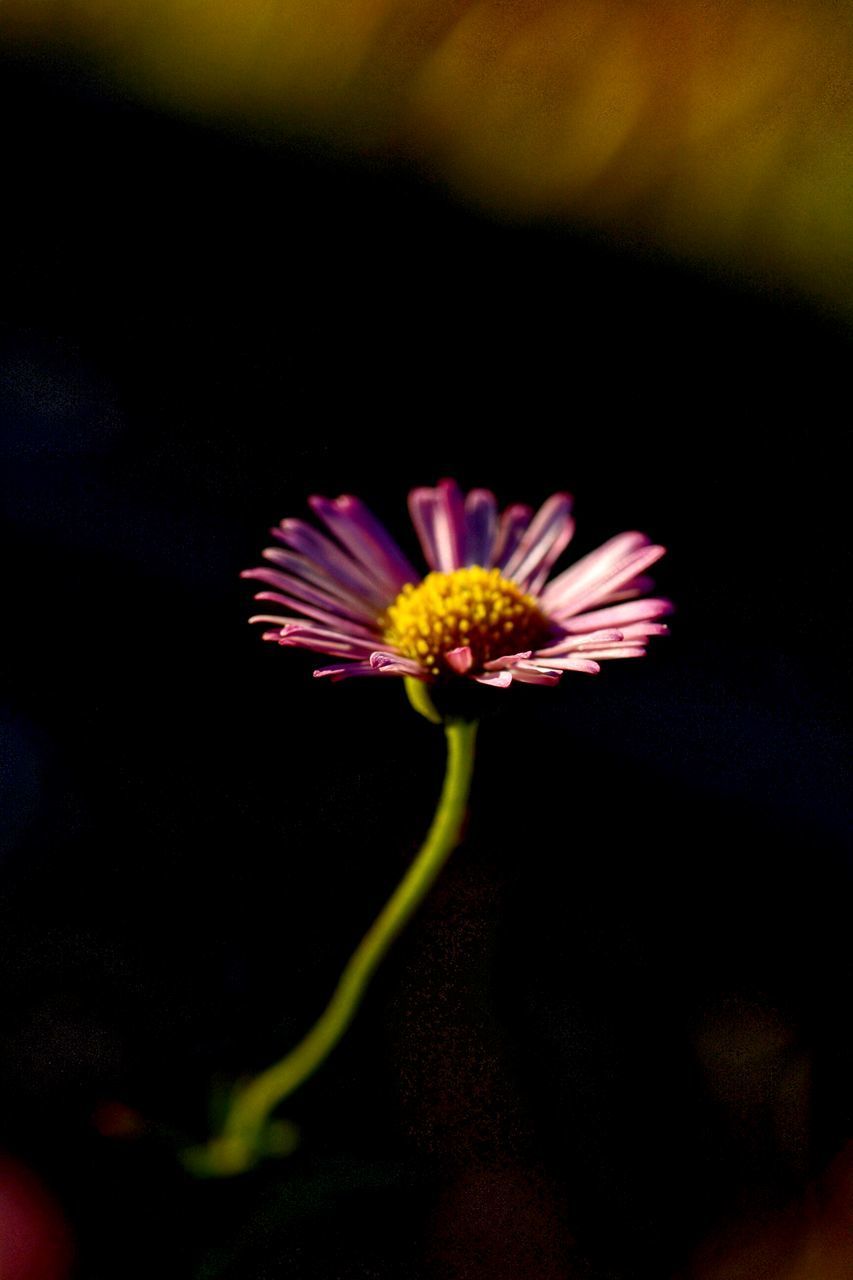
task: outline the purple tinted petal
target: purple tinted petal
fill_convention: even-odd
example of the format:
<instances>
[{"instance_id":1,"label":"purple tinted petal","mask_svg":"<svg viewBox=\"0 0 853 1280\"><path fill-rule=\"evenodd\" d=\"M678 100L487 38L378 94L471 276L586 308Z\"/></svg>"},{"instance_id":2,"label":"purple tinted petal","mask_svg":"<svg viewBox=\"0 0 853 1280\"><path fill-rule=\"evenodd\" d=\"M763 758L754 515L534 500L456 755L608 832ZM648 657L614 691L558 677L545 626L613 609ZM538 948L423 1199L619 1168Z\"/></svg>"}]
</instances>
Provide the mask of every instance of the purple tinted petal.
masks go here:
<instances>
[{"instance_id":1,"label":"purple tinted petal","mask_svg":"<svg viewBox=\"0 0 853 1280\"><path fill-rule=\"evenodd\" d=\"M389 602L387 592L377 587L367 588L351 588L339 578L335 577L311 560L297 553L278 548L267 548L262 553L265 558L293 575L310 583L322 591L346 604L354 611L359 610L374 618L384 610Z\"/></svg>"},{"instance_id":2,"label":"purple tinted petal","mask_svg":"<svg viewBox=\"0 0 853 1280\"><path fill-rule=\"evenodd\" d=\"M365 636L351 634L346 630L334 630L309 620L300 618L288 624L288 635L312 639L330 639L340 643L350 643L354 645L372 645L372 651L376 650L376 636Z\"/></svg>"},{"instance_id":3,"label":"purple tinted petal","mask_svg":"<svg viewBox=\"0 0 853 1280\"><path fill-rule=\"evenodd\" d=\"M465 530L465 543L463 561L464 565L477 565L487 568L491 567L498 527L496 498L493 492L483 489L474 489L469 492L465 500L464 508Z\"/></svg>"},{"instance_id":4,"label":"purple tinted petal","mask_svg":"<svg viewBox=\"0 0 853 1280\"><path fill-rule=\"evenodd\" d=\"M343 619L352 620L370 624L375 623L377 612L370 604L346 601L281 570L260 567L241 572L241 578L264 582L298 599L327 610ZM270 547L269 553L277 555L279 550Z\"/></svg>"},{"instance_id":5,"label":"purple tinted petal","mask_svg":"<svg viewBox=\"0 0 853 1280\"><path fill-rule=\"evenodd\" d=\"M551 567L569 542L574 531L574 523L571 518L572 498L566 494L555 494L544 503L523 535L514 553L505 563L504 574L514 580L525 590L536 590L544 582Z\"/></svg>"},{"instance_id":6,"label":"purple tinted petal","mask_svg":"<svg viewBox=\"0 0 853 1280\"><path fill-rule=\"evenodd\" d=\"M370 655L371 665L387 674L395 674L426 679L428 674L419 662L402 656L400 654L380 651L376 651Z\"/></svg>"},{"instance_id":7,"label":"purple tinted petal","mask_svg":"<svg viewBox=\"0 0 853 1280\"><path fill-rule=\"evenodd\" d=\"M326 524L346 549L367 571L370 578L388 597L386 603L390 603L407 582L417 583L419 577L383 526L360 500L349 495L344 495L335 500L315 496L308 499L312 509Z\"/></svg>"},{"instance_id":8,"label":"purple tinted petal","mask_svg":"<svg viewBox=\"0 0 853 1280\"><path fill-rule=\"evenodd\" d=\"M337 499L337 507L342 516L348 519L359 528L360 533L367 541L366 553L373 552L382 560L388 573L395 581L399 590L408 583L417 583L421 576L415 569L382 523L360 499L345 494ZM372 559L367 563L372 565Z\"/></svg>"},{"instance_id":9,"label":"purple tinted petal","mask_svg":"<svg viewBox=\"0 0 853 1280\"><path fill-rule=\"evenodd\" d=\"M434 489L422 487L411 490L408 496L408 508L426 561L431 570L438 570L439 554L434 535L435 509L437 500Z\"/></svg>"},{"instance_id":10,"label":"purple tinted petal","mask_svg":"<svg viewBox=\"0 0 853 1280\"><path fill-rule=\"evenodd\" d=\"M328 574L330 578L358 594L373 593L375 589L375 578L368 570L359 564L345 551L325 535L302 520L287 518L271 531L277 540L303 555Z\"/></svg>"},{"instance_id":11,"label":"purple tinted petal","mask_svg":"<svg viewBox=\"0 0 853 1280\"><path fill-rule=\"evenodd\" d=\"M444 479L439 482L437 489L441 508L446 522L448 547L450 553L447 572L462 566L465 547L465 522L464 505L461 492L455 481L451 479Z\"/></svg>"},{"instance_id":12,"label":"purple tinted petal","mask_svg":"<svg viewBox=\"0 0 853 1280\"><path fill-rule=\"evenodd\" d=\"M501 515L496 543L493 555L493 563L503 571L505 564L513 555L524 533L533 517L532 507L522 504L516 504L507 508Z\"/></svg>"}]
</instances>

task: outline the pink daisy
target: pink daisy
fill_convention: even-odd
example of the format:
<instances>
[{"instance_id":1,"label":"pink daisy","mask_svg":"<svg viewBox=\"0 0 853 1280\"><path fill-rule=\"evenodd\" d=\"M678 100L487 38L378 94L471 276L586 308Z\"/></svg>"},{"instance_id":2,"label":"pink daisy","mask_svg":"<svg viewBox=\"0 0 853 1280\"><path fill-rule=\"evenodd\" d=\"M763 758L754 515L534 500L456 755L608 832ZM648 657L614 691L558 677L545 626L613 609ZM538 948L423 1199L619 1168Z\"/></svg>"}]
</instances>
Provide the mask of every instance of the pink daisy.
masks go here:
<instances>
[{"instance_id":1,"label":"pink daisy","mask_svg":"<svg viewBox=\"0 0 853 1280\"><path fill-rule=\"evenodd\" d=\"M670 601L644 595L653 586L645 573L666 551L638 531L620 534L552 578L548 575L573 536L572 499L563 493L553 495L537 511L515 504L499 514L495 494L480 488L463 495L455 481L443 479L436 488L416 488L409 494L409 509L429 570L424 576L413 567L387 531L357 497L310 498L311 508L329 532L322 532L300 519L285 519L271 531L279 544L262 552L269 565L242 574L268 586L254 598L285 607L285 614L258 614L250 620L265 624L264 639L332 656L336 661L313 672L337 680L353 676L411 677L431 684L461 677L502 689L514 682L554 685L566 670L597 674L602 659L642 657L649 638L668 631L660 619L672 612Z\"/></svg>"}]
</instances>

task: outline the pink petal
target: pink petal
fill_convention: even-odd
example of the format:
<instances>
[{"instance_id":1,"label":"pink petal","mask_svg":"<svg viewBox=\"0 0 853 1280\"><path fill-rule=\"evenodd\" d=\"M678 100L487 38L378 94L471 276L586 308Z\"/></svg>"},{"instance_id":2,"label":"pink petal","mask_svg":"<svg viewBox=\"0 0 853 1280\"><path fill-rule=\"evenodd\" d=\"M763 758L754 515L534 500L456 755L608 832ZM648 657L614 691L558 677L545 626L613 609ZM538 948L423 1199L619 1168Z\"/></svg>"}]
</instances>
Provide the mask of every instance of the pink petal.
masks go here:
<instances>
[{"instance_id":1,"label":"pink petal","mask_svg":"<svg viewBox=\"0 0 853 1280\"><path fill-rule=\"evenodd\" d=\"M625 659L645 656L647 651L643 646L622 644L615 646L584 650L583 655L598 660Z\"/></svg>"},{"instance_id":2,"label":"pink petal","mask_svg":"<svg viewBox=\"0 0 853 1280\"><path fill-rule=\"evenodd\" d=\"M574 636L566 636L557 641L554 645L538 650L535 655L537 659L553 656L561 656L593 644L598 645L621 641L623 637L623 632L616 630L604 630L596 632Z\"/></svg>"},{"instance_id":3,"label":"pink petal","mask_svg":"<svg viewBox=\"0 0 853 1280\"><path fill-rule=\"evenodd\" d=\"M509 687L513 679L513 675L510 670L502 671L479 675L472 677L476 682L490 687L504 689Z\"/></svg>"},{"instance_id":4,"label":"pink petal","mask_svg":"<svg viewBox=\"0 0 853 1280\"><path fill-rule=\"evenodd\" d=\"M644 534L637 532L629 532L618 535L571 565L549 583L541 595L545 607L553 612L554 606L561 605L564 596L570 596L576 591L609 574L641 548L649 545L650 539Z\"/></svg>"},{"instance_id":5,"label":"pink petal","mask_svg":"<svg viewBox=\"0 0 853 1280\"><path fill-rule=\"evenodd\" d=\"M630 601L647 594L654 589L654 581L650 576L642 574L624 584L617 590L610 591L597 603L603 605L613 604L623 601Z\"/></svg>"},{"instance_id":6,"label":"pink petal","mask_svg":"<svg viewBox=\"0 0 853 1280\"><path fill-rule=\"evenodd\" d=\"M409 495L409 509L427 562L432 569L442 572L451 572L462 566L465 548L465 523L463 501L458 487L453 480L442 480L435 489L419 488L412 490Z\"/></svg>"},{"instance_id":7,"label":"pink petal","mask_svg":"<svg viewBox=\"0 0 853 1280\"><path fill-rule=\"evenodd\" d=\"M280 638L281 632L284 627L298 623L299 619L287 616L255 614L248 619L250 625L257 623L273 624L277 626L276 639Z\"/></svg>"},{"instance_id":8,"label":"pink petal","mask_svg":"<svg viewBox=\"0 0 853 1280\"><path fill-rule=\"evenodd\" d=\"M323 610L286 595L270 591L263 591L255 594L254 599L258 601L269 601L281 604L296 610L307 617L325 623L333 628L338 628L345 622L347 633L377 637L378 633L375 628L367 628L338 614Z\"/></svg>"},{"instance_id":9,"label":"pink petal","mask_svg":"<svg viewBox=\"0 0 853 1280\"><path fill-rule=\"evenodd\" d=\"M376 650L376 637L365 639L348 635L341 632L335 632L309 624L287 624L282 630L280 643L287 647L305 648L342 657L367 658Z\"/></svg>"},{"instance_id":10,"label":"pink petal","mask_svg":"<svg viewBox=\"0 0 853 1280\"><path fill-rule=\"evenodd\" d=\"M630 554L607 573L596 572L585 577L584 581L563 589L557 601L548 600L546 607L551 616L557 621L580 613L590 605L599 604L658 560L665 554L665 547L648 544Z\"/></svg>"},{"instance_id":11,"label":"pink petal","mask_svg":"<svg viewBox=\"0 0 853 1280\"><path fill-rule=\"evenodd\" d=\"M608 607L591 612L580 614L567 620L562 624L565 630L574 634L587 631L591 632L603 627L620 627L625 624L653 619L670 614L674 610L671 602L664 599L652 599L646 598Z\"/></svg>"},{"instance_id":12,"label":"pink petal","mask_svg":"<svg viewBox=\"0 0 853 1280\"><path fill-rule=\"evenodd\" d=\"M380 669L372 667L369 662L346 662L336 665L332 665L319 668L313 671L313 677L318 678L329 677L334 684L346 678L357 677L379 677L390 674Z\"/></svg>"},{"instance_id":13,"label":"pink petal","mask_svg":"<svg viewBox=\"0 0 853 1280\"><path fill-rule=\"evenodd\" d=\"M564 671L574 671L589 674L598 674L601 670L598 662L590 658L576 655L565 657L547 658L549 668Z\"/></svg>"},{"instance_id":14,"label":"pink petal","mask_svg":"<svg viewBox=\"0 0 853 1280\"><path fill-rule=\"evenodd\" d=\"M491 568L498 526L496 497L491 491L483 489L474 489L469 492L464 502L465 540L463 561L465 565L477 565L487 568Z\"/></svg>"},{"instance_id":15,"label":"pink petal","mask_svg":"<svg viewBox=\"0 0 853 1280\"><path fill-rule=\"evenodd\" d=\"M473 664L473 655L470 646L461 646L452 650L448 651L443 655L447 662L456 673L460 675L465 675L471 668Z\"/></svg>"},{"instance_id":16,"label":"pink petal","mask_svg":"<svg viewBox=\"0 0 853 1280\"><path fill-rule=\"evenodd\" d=\"M509 655L505 655L497 659L484 663L484 670L489 671L494 671L508 669L515 666L520 662L530 659L532 655L532 651L524 651Z\"/></svg>"},{"instance_id":17,"label":"pink petal","mask_svg":"<svg viewBox=\"0 0 853 1280\"><path fill-rule=\"evenodd\" d=\"M544 503L523 535L515 551L506 562L503 572L525 590L536 590L544 582L551 567L569 542L574 531L574 523L571 517L572 497L566 494L555 494Z\"/></svg>"},{"instance_id":18,"label":"pink petal","mask_svg":"<svg viewBox=\"0 0 853 1280\"><path fill-rule=\"evenodd\" d=\"M561 680L562 670L546 667L541 667L534 663L522 663L512 667L512 675L514 680L521 683L546 686L553 686Z\"/></svg>"},{"instance_id":19,"label":"pink petal","mask_svg":"<svg viewBox=\"0 0 853 1280\"><path fill-rule=\"evenodd\" d=\"M624 640L644 640L651 637L669 634L669 627L665 624L650 622L638 622L622 627L622 636Z\"/></svg>"}]
</instances>

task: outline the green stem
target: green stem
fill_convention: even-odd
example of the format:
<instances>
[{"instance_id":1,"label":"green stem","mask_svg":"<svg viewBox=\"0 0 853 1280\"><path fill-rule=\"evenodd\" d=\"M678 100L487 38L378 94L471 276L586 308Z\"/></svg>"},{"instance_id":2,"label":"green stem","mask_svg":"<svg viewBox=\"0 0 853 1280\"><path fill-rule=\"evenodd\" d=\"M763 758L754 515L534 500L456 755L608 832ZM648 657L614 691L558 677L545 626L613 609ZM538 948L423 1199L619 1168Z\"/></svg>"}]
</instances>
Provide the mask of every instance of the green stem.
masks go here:
<instances>
[{"instance_id":1,"label":"green stem","mask_svg":"<svg viewBox=\"0 0 853 1280\"><path fill-rule=\"evenodd\" d=\"M309 1032L291 1052L235 1092L219 1138L213 1139L206 1147L187 1152L186 1163L197 1172L224 1174L239 1172L251 1166L271 1145L265 1137L271 1112L322 1064L353 1020L368 985L382 958L430 889L452 850L459 841L471 784L477 723L460 720L445 721L448 755L444 784L432 825L415 860L346 965L328 1006Z\"/></svg>"}]
</instances>

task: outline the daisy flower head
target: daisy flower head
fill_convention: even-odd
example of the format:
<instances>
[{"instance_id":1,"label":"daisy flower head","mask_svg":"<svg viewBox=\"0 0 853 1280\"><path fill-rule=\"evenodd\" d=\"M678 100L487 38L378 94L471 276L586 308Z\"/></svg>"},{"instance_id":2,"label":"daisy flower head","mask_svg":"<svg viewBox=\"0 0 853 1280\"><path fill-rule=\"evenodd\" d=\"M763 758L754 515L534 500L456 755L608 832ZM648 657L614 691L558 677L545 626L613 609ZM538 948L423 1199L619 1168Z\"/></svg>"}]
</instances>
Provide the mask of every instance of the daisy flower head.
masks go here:
<instances>
[{"instance_id":1,"label":"daisy flower head","mask_svg":"<svg viewBox=\"0 0 853 1280\"><path fill-rule=\"evenodd\" d=\"M416 488L409 493L409 508L428 570L420 573L369 509L356 496L308 499L323 530L301 519L287 518L271 531L278 544L263 551L266 565L245 571L242 576L264 584L255 599L283 608L281 613L258 613L250 621L264 624L264 639L289 647L307 649L335 659L314 671L316 677L403 677L435 686L466 680L502 690L516 683L554 685L565 672L598 673L603 660L644 656L648 639L668 631L661 619L671 612L670 601L651 595L647 571L666 551L640 532L624 532L552 577L552 570L574 533L571 496L560 492L547 499L537 512L519 503L499 512L495 494L482 488L463 494L454 480L443 480L434 488Z\"/></svg>"}]
</instances>

